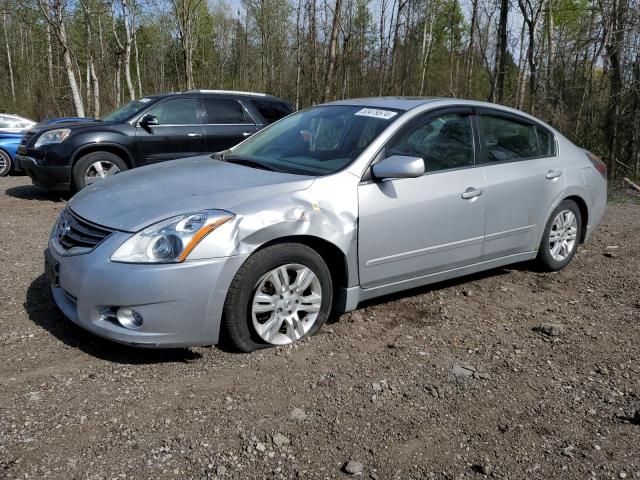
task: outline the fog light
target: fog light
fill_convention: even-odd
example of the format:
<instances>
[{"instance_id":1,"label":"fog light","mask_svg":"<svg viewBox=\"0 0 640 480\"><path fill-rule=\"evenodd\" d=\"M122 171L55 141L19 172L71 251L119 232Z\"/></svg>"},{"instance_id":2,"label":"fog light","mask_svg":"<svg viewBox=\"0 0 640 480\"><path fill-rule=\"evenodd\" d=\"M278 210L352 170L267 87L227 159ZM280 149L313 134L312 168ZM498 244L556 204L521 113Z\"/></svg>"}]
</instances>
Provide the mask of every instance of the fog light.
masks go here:
<instances>
[{"instance_id":1,"label":"fog light","mask_svg":"<svg viewBox=\"0 0 640 480\"><path fill-rule=\"evenodd\" d=\"M120 324L124 327L130 329L135 329L140 327L143 323L143 319L141 315L136 311L131 308L127 307L120 307L117 312L117 319Z\"/></svg>"}]
</instances>

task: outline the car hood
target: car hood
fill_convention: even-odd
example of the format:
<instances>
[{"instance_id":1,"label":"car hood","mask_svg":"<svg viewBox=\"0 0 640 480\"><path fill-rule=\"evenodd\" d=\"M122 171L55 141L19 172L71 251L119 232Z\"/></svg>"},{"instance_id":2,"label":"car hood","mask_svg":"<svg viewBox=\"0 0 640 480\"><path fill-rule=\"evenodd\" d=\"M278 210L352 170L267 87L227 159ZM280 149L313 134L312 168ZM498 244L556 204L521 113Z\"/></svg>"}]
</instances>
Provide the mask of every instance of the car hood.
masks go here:
<instances>
[{"instance_id":1,"label":"car hood","mask_svg":"<svg viewBox=\"0 0 640 480\"><path fill-rule=\"evenodd\" d=\"M134 169L95 183L85 188L70 200L69 206L76 214L93 223L122 231L135 232L149 225L177 215L207 209L223 209L232 211L235 206L275 195L306 189L313 183L313 177L266 171L214 160L208 155L181 160L176 160Z\"/></svg>"}]
</instances>

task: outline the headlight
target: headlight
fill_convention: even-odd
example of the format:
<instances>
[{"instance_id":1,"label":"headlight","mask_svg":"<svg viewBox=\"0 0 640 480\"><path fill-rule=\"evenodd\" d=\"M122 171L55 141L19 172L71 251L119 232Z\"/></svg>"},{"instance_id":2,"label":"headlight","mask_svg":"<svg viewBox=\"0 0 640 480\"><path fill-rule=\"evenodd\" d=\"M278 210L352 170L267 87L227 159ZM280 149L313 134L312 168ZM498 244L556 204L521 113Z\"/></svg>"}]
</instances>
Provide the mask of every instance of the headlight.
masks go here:
<instances>
[{"instance_id":1,"label":"headlight","mask_svg":"<svg viewBox=\"0 0 640 480\"><path fill-rule=\"evenodd\" d=\"M61 143L63 141L68 137L70 133L70 129L58 129L54 130L48 131L40 135L33 148L38 148L44 145Z\"/></svg>"},{"instance_id":2,"label":"headlight","mask_svg":"<svg viewBox=\"0 0 640 480\"><path fill-rule=\"evenodd\" d=\"M134 263L177 263L184 262L193 249L211 232L234 217L231 213L219 210L209 210L174 217L150 226L134 235L121 245L112 256L111 260L115 262Z\"/></svg>"},{"instance_id":3,"label":"headlight","mask_svg":"<svg viewBox=\"0 0 640 480\"><path fill-rule=\"evenodd\" d=\"M69 214L66 208L61 211L52 227L50 234L49 239L58 238L62 237L65 231L68 227L69 221Z\"/></svg>"}]
</instances>

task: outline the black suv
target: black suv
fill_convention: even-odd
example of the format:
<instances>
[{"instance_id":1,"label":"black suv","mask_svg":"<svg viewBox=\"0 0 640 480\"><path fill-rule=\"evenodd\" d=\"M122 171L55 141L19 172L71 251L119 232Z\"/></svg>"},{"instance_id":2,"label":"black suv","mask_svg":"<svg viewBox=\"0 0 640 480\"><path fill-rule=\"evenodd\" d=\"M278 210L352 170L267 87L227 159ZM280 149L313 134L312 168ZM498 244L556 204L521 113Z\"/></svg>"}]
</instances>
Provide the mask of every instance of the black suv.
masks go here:
<instances>
[{"instance_id":1,"label":"black suv","mask_svg":"<svg viewBox=\"0 0 640 480\"><path fill-rule=\"evenodd\" d=\"M163 161L222 151L233 146L273 122L293 112L291 104L276 97L257 93L209 90L197 90L146 97L132 102L98 120L90 122L49 125L39 124L27 131L17 151L17 158L36 186L56 190L79 190L99 179L128 169Z\"/></svg>"}]
</instances>

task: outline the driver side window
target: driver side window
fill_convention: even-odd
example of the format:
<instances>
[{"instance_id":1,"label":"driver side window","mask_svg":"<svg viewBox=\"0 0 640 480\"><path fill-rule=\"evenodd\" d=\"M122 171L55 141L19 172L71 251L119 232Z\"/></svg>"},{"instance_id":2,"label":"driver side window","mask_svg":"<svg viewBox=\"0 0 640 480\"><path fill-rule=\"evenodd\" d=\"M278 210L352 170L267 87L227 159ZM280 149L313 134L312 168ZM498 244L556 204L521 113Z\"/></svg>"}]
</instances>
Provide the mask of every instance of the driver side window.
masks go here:
<instances>
[{"instance_id":1,"label":"driver side window","mask_svg":"<svg viewBox=\"0 0 640 480\"><path fill-rule=\"evenodd\" d=\"M149 114L157 117L159 125L192 125L197 124L197 107L195 99L178 99L165 102L152 109Z\"/></svg>"},{"instance_id":2,"label":"driver side window","mask_svg":"<svg viewBox=\"0 0 640 480\"><path fill-rule=\"evenodd\" d=\"M431 115L420 117L414 120L395 138L387 145L385 153L386 157L394 155L403 155L419 157L425 161L425 172L432 172L474 166L474 152L473 135L470 116L453 113L449 113L435 117Z\"/></svg>"}]
</instances>

